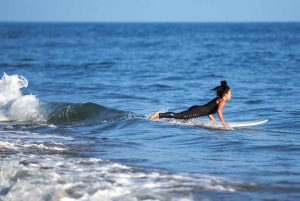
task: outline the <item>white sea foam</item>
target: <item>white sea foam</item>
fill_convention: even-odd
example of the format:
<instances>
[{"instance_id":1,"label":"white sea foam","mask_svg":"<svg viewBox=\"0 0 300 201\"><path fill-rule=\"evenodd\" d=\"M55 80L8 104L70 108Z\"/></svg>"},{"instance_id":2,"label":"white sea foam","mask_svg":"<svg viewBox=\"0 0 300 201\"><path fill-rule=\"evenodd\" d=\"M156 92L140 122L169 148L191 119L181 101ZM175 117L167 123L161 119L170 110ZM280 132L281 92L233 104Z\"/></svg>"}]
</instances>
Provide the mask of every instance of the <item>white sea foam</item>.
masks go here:
<instances>
[{"instance_id":1,"label":"white sea foam","mask_svg":"<svg viewBox=\"0 0 300 201\"><path fill-rule=\"evenodd\" d=\"M63 147L62 148L62 144L61 147L55 146L47 146L43 144L37 144L33 143L27 144L22 144L12 143L4 141L0 141L0 148L4 149L15 150L19 150L23 148L40 149L47 150L60 151L64 151L68 149Z\"/></svg>"},{"instance_id":2,"label":"white sea foam","mask_svg":"<svg viewBox=\"0 0 300 201\"><path fill-rule=\"evenodd\" d=\"M23 95L20 89L28 86L28 81L23 76L13 75L10 76L4 73L4 75L0 81L0 121L13 121L17 122L32 121L44 121L45 119L40 111L40 104L38 100L35 95Z\"/></svg>"},{"instance_id":3,"label":"white sea foam","mask_svg":"<svg viewBox=\"0 0 300 201\"><path fill-rule=\"evenodd\" d=\"M62 151L67 150L66 148L56 147L45 146L44 144L27 144L23 146L26 148L35 148L40 149L51 150Z\"/></svg>"},{"instance_id":4,"label":"white sea foam","mask_svg":"<svg viewBox=\"0 0 300 201\"><path fill-rule=\"evenodd\" d=\"M132 167L93 158L67 158L60 155L43 156L35 155L18 155L13 158L6 158L0 162L0 200L10 201L18 199L20 196L25 200L58 200L65 201L108 200L139 200L142 198L148 198L142 200L166 200L183 201L194 200L192 192L215 191L234 192L241 183L228 180L224 178L198 174L184 173L186 174L176 174L167 172L160 170L145 170L142 168Z\"/></svg>"},{"instance_id":5,"label":"white sea foam","mask_svg":"<svg viewBox=\"0 0 300 201\"><path fill-rule=\"evenodd\" d=\"M16 149L15 144L13 143L0 141L0 148L5 149Z\"/></svg>"},{"instance_id":6,"label":"white sea foam","mask_svg":"<svg viewBox=\"0 0 300 201\"><path fill-rule=\"evenodd\" d=\"M63 151L68 150L68 148L61 142L56 142L56 140L65 140L63 141L73 140L73 138L47 134L41 135L39 135L36 133L28 131L0 131L0 149L5 150L27 151L28 151L28 149L34 150L32 149L42 150ZM29 138L30 140L27 139Z\"/></svg>"},{"instance_id":7,"label":"white sea foam","mask_svg":"<svg viewBox=\"0 0 300 201\"><path fill-rule=\"evenodd\" d=\"M63 144L69 141L75 140L70 137L57 136L53 134L45 134L41 135L28 131L0 131L0 151L13 151L15 154L8 155L0 160L0 200L9 201L17 200L21 197L25 200L50 200L73 201L113 200L120 201L135 200L188 201L195 200L193 193L212 191L235 192L239 187L239 182L231 181L225 178L211 176L207 175L186 173L172 173L161 170L139 168L111 162L95 158L72 157L72 147L68 147ZM56 152L55 154L40 154L50 150ZM71 157L67 153L71 149ZM60 154L62 150L65 154Z\"/></svg>"},{"instance_id":8,"label":"white sea foam","mask_svg":"<svg viewBox=\"0 0 300 201\"><path fill-rule=\"evenodd\" d=\"M4 74L4 75L0 81L0 106L4 105L11 100L13 100L18 98L23 95L19 89L28 86L28 81L22 76L15 75L9 76L5 73Z\"/></svg>"}]
</instances>

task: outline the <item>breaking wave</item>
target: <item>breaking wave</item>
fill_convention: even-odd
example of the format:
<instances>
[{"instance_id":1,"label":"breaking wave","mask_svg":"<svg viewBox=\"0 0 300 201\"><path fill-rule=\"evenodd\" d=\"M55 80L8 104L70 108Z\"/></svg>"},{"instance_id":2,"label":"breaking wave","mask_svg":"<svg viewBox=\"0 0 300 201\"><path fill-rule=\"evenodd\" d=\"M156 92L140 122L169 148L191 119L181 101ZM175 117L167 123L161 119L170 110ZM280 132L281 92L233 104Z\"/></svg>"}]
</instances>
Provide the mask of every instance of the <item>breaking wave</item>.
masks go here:
<instances>
[{"instance_id":1,"label":"breaking wave","mask_svg":"<svg viewBox=\"0 0 300 201\"><path fill-rule=\"evenodd\" d=\"M86 121L104 121L123 118L125 116L129 114L125 112L109 108L93 103L71 103L49 102L42 102L34 95L25 95L21 92L21 88L25 88L28 86L28 82L25 77L17 75L12 75L10 76L5 73L0 82L0 121L5 122L38 122L61 123L66 123Z\"/></svg>"}]
</instances>

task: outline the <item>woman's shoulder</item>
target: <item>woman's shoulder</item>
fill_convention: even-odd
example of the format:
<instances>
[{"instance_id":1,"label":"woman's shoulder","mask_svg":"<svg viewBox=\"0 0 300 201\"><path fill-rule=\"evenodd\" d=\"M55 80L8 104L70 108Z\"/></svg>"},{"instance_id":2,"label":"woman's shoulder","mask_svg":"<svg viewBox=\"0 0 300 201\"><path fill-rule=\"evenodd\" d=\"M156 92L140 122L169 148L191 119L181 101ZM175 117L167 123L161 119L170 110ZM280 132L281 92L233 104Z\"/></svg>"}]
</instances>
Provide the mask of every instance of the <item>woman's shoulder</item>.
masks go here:
<instances>
[{"instance_id":1,"label":"woman's shoulder","mask_svg":"<svg viewBox=\"0 0 300 201\"><path fill-rule=\"evenodd\" d=\"M218 97L214 99L218 105L221 103L225 103L226 102L223 98L219 97Z\"/></svg>"}]
</instances>

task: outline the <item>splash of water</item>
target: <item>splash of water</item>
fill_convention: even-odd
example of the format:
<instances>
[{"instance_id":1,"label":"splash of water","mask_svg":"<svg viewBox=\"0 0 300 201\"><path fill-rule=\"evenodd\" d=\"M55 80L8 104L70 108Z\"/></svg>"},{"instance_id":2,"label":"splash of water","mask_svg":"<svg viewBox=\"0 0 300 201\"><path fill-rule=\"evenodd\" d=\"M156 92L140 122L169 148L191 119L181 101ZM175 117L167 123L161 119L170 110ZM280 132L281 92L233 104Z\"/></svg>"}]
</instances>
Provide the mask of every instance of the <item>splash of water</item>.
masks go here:
<instances>
[{"instance_id":1,"label":"splash of water","mask_svg":"<svg viewBox=\"0 0 300 201\"><path fill-rule=\"evenodd\" d=\"M14 75L9 76L5 72L4 75L0 81L0 121L26 122L27 121L44 121L43 116L40 111L40 103L38 99L37 99L35 95L23 95L20 89L28 86L28 80L22 76Z\"/></svg>"}]
</instances>

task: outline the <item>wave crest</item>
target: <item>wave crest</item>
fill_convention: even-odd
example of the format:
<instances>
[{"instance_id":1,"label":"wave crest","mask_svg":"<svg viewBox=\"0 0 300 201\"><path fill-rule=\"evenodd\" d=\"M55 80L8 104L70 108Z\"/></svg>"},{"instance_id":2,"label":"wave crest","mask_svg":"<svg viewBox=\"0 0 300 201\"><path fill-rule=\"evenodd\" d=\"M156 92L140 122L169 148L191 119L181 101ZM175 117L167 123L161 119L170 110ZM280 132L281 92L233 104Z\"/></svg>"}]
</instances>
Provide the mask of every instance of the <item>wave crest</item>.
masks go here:
<instances>
[{"instance_id":1,"label":"wave crest","mask_svg":"<svg viewBox=\"0 0 300 201\"><path fill-rule=\"evenodd\" d=\"M9 76L5 72L4 75L0 81L0 121L15 121L19 122L30 121L43 121L44 119L40 112L40 107L39 100L33 95L23 95L20 89L29 85L27 79L22 76L14 75Z\"/></svg>"},{"instance_id":2,"label":"wave crest","mask_svg":"<svg viewBox=\"0 0 300 201\"><path fill-rule=\"evenodd\" d=\"M94 103L78 103L40 102L38 98L34 95L23 95L20 89L28 86L28 80L22 76L14 75L10 76L4 73L4 75L0 81L0 121L5 122L38 122L61 123L66 123L86 121L96 122L122 118L125 114L125 112L108 108Z\"/></svg>"},{"instance_id":3,"label":"wave crest","mask_svg":"<svg viewBox=\"0 0 300 201\"><path fill-rule=\"evenodd\" d=\"M123 112L105 107L94 103L86 103L78 104L80 103L75 104L67 103L49 103L45 105L47 106L45 107L49 108L44 110L47 111L46 117L47 115L47 121L53 123L66 123L86 121L105 121L109 119L113 119L119 117L117 116L121 115L125 113Z\"/></svg>"}]
</instances>

